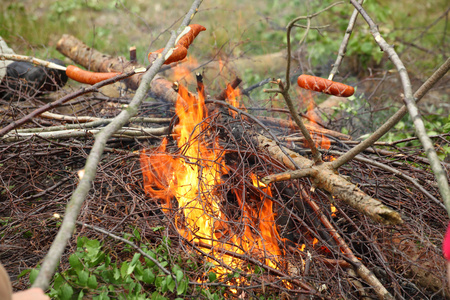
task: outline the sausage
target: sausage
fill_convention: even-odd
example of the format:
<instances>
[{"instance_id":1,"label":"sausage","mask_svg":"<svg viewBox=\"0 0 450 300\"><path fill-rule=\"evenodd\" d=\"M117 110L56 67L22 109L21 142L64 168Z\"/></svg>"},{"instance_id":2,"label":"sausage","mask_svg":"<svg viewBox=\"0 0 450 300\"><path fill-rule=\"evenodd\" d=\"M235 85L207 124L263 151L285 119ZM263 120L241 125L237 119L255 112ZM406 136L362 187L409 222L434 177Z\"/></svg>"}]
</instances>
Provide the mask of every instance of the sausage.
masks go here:
<instances>
[{"instance_id":1,"label":"sausage","mask_svg":"<svg viewBox=\"0 0 450 300\"><path fill-rule=\"evenodd\" d=\"M73 65L68 65L66 71L66 75L70 78L78 82L92 85L105 80L116 76L122 73L114 72L92 72L84 70L78 67Z\"/></svg>"},{"instance_id":2,"label":"sausage","mask_svg":"<svg viewBox=\"0 0 450 300\"><path fill-rule=\"evenodd\" d=\"M197 24L192 24L185 28L184 35L181 36L176 43L173 53L167 58L164 64L168 64L182 60L187 56L187 50L198 34L202 31L207 30L204 26ZM160 53L165 49L163 48L155 51L148 54L148 60L152 63L152 59L151 55L155 56L156 53Z\"/></svg>"},{"instance_id":3,"label":"sausage","mask_svg":"<svg viewBox=\"0 0 450 300\"><path fill-rule=\"evenodd\" d=\"M341 83L322 78L314 76L302 74L298 77L297 82L299 86L303 88L336 96L341 97L348 97L354 94L354 87Z\"/></svg>"}]
</instances>

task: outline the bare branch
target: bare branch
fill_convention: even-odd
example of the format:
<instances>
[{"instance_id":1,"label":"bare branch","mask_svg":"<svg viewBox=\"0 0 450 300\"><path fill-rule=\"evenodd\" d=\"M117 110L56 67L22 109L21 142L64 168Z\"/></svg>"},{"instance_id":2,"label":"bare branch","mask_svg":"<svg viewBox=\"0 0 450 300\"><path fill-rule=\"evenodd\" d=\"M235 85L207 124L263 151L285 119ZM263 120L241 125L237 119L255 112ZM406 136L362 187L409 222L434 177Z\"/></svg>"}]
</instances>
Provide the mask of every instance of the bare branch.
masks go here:
<instances>
[{"instance_id":1,"label":"bare branch","mask_svg":"<svg viewBox=\"0 0 450 300\"><path fill-rule=\"evenodd\" d=\"M372 145L398 123L407 113L407 109L405 105L404 105L388 120L370 136L365 140L340 157L336 160L332 162L332 166L336 169L353 159L356 155L360 153ZM416 92L414 95L416 102L419 102L426 93L445 75L450 68L450 58L448 58L420 88Z\"/></svg>"},{"instance_id":2,"label":"bare branch","mask_svg":"<svg viewBox=\"0 0 450 300\"><path fill-rule=\"evenodd\" d=\"M356 0L351 0L351 2L360 13L369 25L372 34L375 40L382 50L388 54L390 59L397 68L402 83L404 94L404 101L415 127L416 134L421 142L436 178L442 198L447 209L447 213L450 215L450 189L445 172L441 165L438 157L435 151L431 140L428 136L422 119L416 105L416 101L413 95L410 80L406 69L393 47L386 42L379 32L377 26L370 17Z\"/></svg>"},{"instance_id":3,"label":"bare branch","mask_svg":"<svg viewBox=\"0 0 450 300\"><path fill-rule=\"evenodd\" d=\"M39 59L34 57L12 54L0 53L0 60L6 60L21 61L33 63L35 65L40 65L49 68L56 69L64 71L66 71L66 67L56 64L52 62Z\"/></svg>"},{"instance_id":4,"label":"bare branch","mask_svg":"<svg viewBox=\"0 0 450 300\"><path fill-rule=\"evenodd\" d=\"M97 167L99 163L108 138L124 125L136 113L146 94L149 89L149 85L152 80L165 61L164 57L174 45L176 36L173 32L171 37L167 43L164 50L161 54L154 62L151 67L143 77L142 81L135 95L127 108L120 113L116 118L97 135L93 148L89 155L84 169L85 173L82 179L81 179L68 204L62 225L43 262L39 273L32 287L39 287L46 291L55 271L56 267L73 232L76 220L81 209L81 206L89 192L96 174ZM203 0L195 0L186 16L179 27L178 32L181 32L190 22Z\"/></svg>"},{"instance_id":5,"label":"bare branch","mask_svg":"<svg viewBox=\"0 0 450 300\"><path fill-rule=\"evenodd\" d=\"M339 49L338 55L328 78L329 80L333 80L334 77L338 71L338 69L346 53L347 48L349 40L356 22L357 17L358 15L358 11L359 10L355 9L352 14L349 20L349 23L347 28L343 39ZM364 1L365 0L359 0L359 3L362 5Z\"/></svg>"}]
</instances>

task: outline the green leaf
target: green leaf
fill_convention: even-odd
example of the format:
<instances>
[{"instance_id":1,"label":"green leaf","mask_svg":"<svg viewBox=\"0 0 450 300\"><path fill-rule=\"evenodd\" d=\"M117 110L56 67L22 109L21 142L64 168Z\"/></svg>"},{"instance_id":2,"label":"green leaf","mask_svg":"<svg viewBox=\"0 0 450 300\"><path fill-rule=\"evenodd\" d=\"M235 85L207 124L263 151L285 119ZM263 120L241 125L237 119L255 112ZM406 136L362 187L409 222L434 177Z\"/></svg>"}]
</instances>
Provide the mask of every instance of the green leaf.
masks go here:
<instances>
[{"instance_id":1,"label":"green leaf","mask_svg":"<svg viewBox=\"0 0 450 300\"><path fill-rule=\"evenodd\" d=\"M177 295L179 295L183 294L187 291L188 285L189 284L188 280L183 280L183 281L179 283L177 291Z\"/></svg>"},{"instance_id":2,"label":"green leaf","mask_svg":"<svg viewBox=\"0 0 450 300\"><path fill-rule=\"evenodd\" d=\"M135 236L138 241L142 240L141 239L141 237L139 231L137 227L135 227L133 231L133 235Z\"/></svg>"},{"instance_id":3,"label":"green leaf","mask_svg":"<svg viewBox=\"0 0 450 300\"><path fill-rule=\"evenodd\" d=\"M25 269L25 270L21 272L18 276L18 278L20 278L24 276L32 271L32 269Z\"/></svg>"},{"instance_id":4,"label":"green leaf","mask_svg":"<svg viewBox=\"0 0 450 300\"><path fill-rule=\"evenodd\" d=\"M71 286L69 284L65 283L60 288L60 299L65 300L70 300L73 294L73 290Z\"/></svg>"},{"instance_id":5,"label":"green leaf","mask_svg":"<svg viewBox=\"0 0 450 300\"><path fill-rule=\"evenodd\" d=\"M83 290L81 290L78 296L77 300L83 300L84 294Z\"/></svg>"},{"instance_id":6,"label":"green leaf","mask_svg":"<svg viewBox=\"0 0 450 300\"><path fill-rule=\"evenodd\" d=\"M180 283L184 276L183 272L181 270L177 270L175 274L176 276L176 280L179 284Z\"/></svg>"},{"instance_id":7,"label":"green leaf","mask_svg":"<svg viewBox=\"0 0 450 300\"><path fill-rule=\"evenodd\" d=\"M163 226L158 226L156 227L152 227L152 230L155 232L159 230L163 230L166 228Z\"/></svg>"},{"instance_id":8,"label":"green leaf","mask_svg":"<svg viewBox=\"0 0 450 300\"><path fill-rule=\"evenodd\" d=\"M145 258L147 266L150 267L152 267L156 264L153 261L147 258ZM155 259L156 259L156 254L151 250L147 250L149 251L146 251L149 256Z\"/></svg>"},{"instance_id":9,"label":"green leaf","mask_svg":"<svg viewBox=\"0 0 450 300\"><path fill-rule=\"evenodd\" d=\"M71 256L70 254L69 260L70 266L74 269L82 269L83 267L82 263L81 263L79 258L78 255L74 254L72 254Z\"/></svg>"},{"instance_id":10,"label":"green leaf","mask_svg":"<svg viewBox=\"0 0 450 300\"><path fill-rule=\"evenodd\" d=\"M164 293L168 290L168 286L167 277L165 277L161 282L160 286L161 288L161 292Z\"/></svg>"},{"instance_id":11,"label":"green leaf","mask_svg":"<svg viewBox=\"0 0 450 300\"><path fill-rule=\"evenodd\" d=\"M121 277L124 278L128 275L127 274L129 264L127 262L123 262L121 267L120 270Z\"/></svg>"},{"instance_id":12,"label":"green leaf","mask_svg":"<svg viewBox=\"0 0 450 300\"><path fill-rule=\"evenodd\" d=\"M217 278L216 274L214 272L210 272L208 275L209 281L211 282L215 282Z\"/></svg>"},{"instance_id":13,"label":"green leaf","mask_svg":"<svg viewBox=\"0 0 450 300\"><path fill-rule=\"evenodd\" d=\"M79 285L83 286L83 287L87 285L89 276L89 273L87 271L83 270L76 270L77 276L77 281Z\"/></svg>"},{"instance_id":14,"label":"green leaf","mask_svg":"<svg viewBox=\"0 0 450 300\"><path fill-rule=\"evenodd\" d=\"M115 280L119 280L121 274L120 273L119 269L115 268L114 271L114 278Z\"/></svg>"},{"instance_id":15,"label":"green leaf","mask_svg":"<svg viewBox=\"0 0 450 300\"><path fill-rule=\"evenodd\" d=\"M168 289L172 292L174 291L176 284L175 280L173 279L171 275L169 275L166 277L166 281Z\"/></svg>"},{"instance_id":16,"label":"green leaf","mask_svg":"<svg viewBox=\"0 0 450 300\"><path fill-rule=\"evenodd\" d=\"M152 295L151 300L166 300L167 298L161 295L159 292L155 291Z\"/></svg>"},{"instance_id":17,"label":"green leaf","mask_svg":"<svg viewBox=\"0 0 450 300\"><path fill-rule=\"evenodd\" d=\"M39 273L39 270L37 269L32 269L30 272L30 274L29 279L31 284L33 284L35 280Z\"/></svg>"},{"instance_id":18,"label":"green leaf","mask_svg":"<svg viewBox=\"0 0 450 300\"><path fill-rule=\"evenodd\" d=\"M143 282L147 283L148 284L153 284L155 280L156 276L155 275L152 271L151 269L145 269L143 272Z\"/></svg>"},{"instance_id":19,"label":"green leaf","mask_svg":"<svg viewBox=\"0 0 450 300\"><path fill-rule=\"evenodd\" d=\"M136 253L136 255L135 253L131 262L131 265L137 265L135 264L139 262L139 257L140 259L141 255L140 253Z\"/></svg>"},{"instance_id":20,"label":"green leaf","mask_svg":"<svg viewBox=\"0 0 450 300\"><path fill-rule=\"evenodd\" d=\"M91 277L90 275L87 283L88 287L92 289L96 289L98 286L97 279L95 275L91 275Z\"/></svg>"}]
</instances>

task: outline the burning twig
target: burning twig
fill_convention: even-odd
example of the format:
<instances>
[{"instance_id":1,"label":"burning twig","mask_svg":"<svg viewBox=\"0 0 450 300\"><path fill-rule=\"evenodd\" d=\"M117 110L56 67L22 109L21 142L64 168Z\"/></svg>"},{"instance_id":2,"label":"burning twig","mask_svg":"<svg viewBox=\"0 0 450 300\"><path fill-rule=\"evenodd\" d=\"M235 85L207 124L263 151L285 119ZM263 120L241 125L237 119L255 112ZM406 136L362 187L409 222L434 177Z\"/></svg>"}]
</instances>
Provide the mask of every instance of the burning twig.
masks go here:
<instances>
[{"instance_id":1,"label":"burning twig","mask_svg":"<svg viewBox=\"0 0 450 300\"><path fill-rule=\"evenodd\" d=\"M220 94L215 97L215 99L220 100L226 100L228 97L227 91L229 88L230 87L234 90L237 88L242 81L243 80L238 77L236 77L231 83L227 84L227 88L224 89Z\"/></svg>"}]
</instances>

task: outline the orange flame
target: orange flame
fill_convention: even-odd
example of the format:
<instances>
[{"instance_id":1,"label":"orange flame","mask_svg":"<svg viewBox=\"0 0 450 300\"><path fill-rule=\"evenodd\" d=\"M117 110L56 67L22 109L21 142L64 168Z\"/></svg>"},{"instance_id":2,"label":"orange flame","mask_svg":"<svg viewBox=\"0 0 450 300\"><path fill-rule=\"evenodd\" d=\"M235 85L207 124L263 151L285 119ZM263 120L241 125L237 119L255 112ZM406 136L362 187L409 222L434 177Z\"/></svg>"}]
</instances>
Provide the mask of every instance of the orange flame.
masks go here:
<instances>
[{"instance_id":1,"label":"orange flame","mask_svg":"<svg viewBox=\"0 0 450 300\"><path fill-rule=\"evenodd\" d=\"M308 91L308 96L302 98L307 102L307 114L309 118L310 122L310 124L319 129L322 127L319 125L320 121L320 117L314 112L315 103L313 99L312 95L310 91ZM331 145L330 140L323 134L318 130L316 131L312 128L311 132L313 135L313 139L315 143L315 146L324 149L329 149Z\"/></svg>"},{"instance_id":2,"label":"orange flame","mask_svg":"<svg viewBox=\"0 0 450 300\"><path fill-rule=\"evenodd\" d=\"M223 163L222 155L223 151L219 145L217 139L212 142L208 142L208 117L201 92L198 99L190 94L184 86L179 86L179 94L184 101L178 101L175 109L179 119L179 123L174 129L181 155L171 155L166 152L167 139L163 141L162 145L152 153L142 152L140 160L146 194L161 200L164 213L172 213L176 206L172 201L175 197L182 215L175 218L175 225L182 236L192 242L204 247L205 252L217 256L222 248L238 254L249 254L262 260L270 267L277 268L276 256L282 254L277 242L281 240L276 229L275 217L273 212L270 189L258 180L256 174L251 174L252 182L259 192L258 207L251 207L248 199L243 200L241 195L244 191L237 188L233 190L242 213L238 226L236 220L229 219L223 211L220 203L227 199L222 199L216 189L221 182L221 176L228 173L228 169ZM230 255L222 255L222 262L233 268L241 266L244 262ZM217 266L215 272L220 275L226 274L228 270L218 266L217 261L211 260Z\"/></svg>"}]
</instances>

